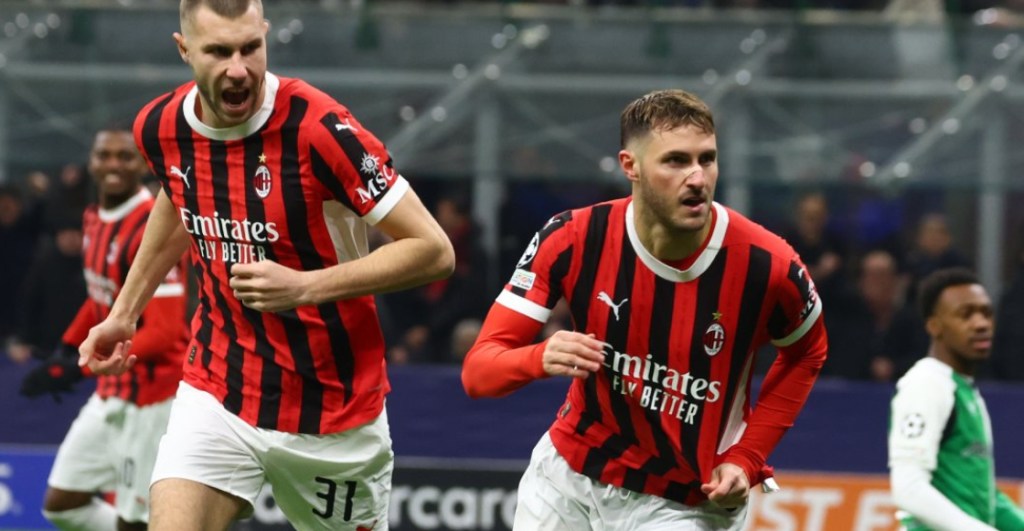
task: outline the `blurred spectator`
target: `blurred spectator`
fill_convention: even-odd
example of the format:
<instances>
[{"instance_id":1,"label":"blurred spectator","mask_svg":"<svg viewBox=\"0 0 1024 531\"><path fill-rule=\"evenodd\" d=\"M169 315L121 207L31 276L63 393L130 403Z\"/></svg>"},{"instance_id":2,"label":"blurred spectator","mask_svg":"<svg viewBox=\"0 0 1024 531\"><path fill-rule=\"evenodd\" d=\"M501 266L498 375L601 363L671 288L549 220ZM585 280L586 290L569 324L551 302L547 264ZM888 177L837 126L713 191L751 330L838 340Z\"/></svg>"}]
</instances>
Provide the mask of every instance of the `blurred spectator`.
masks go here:
<instances>
[{"instance_id":1,"label":"blurred spectator","mask_svg":"<svg viewBox=\"0 0 1024 531\"><path fill-rule=\"evenodd\" d=\"M62 224L65 218L81 220L86 207L95 198L95 193L91 179L87 178L85 168L78 164L68 164L63 167L57 180L49 187L45 197L45 218L44 222L51 226L55 224Z\"/></svg>"},{"instance_id":2,"label":"blurred spectator","mask_svg":"<svg viewBox=\"0 0 1024 531\"><path fill-rule=\"evenodd\" d=\"M17 318L21 300L21 288L25 276L28 272L38 236L39 228L36 216L30 214L19 190L12 186L2 186L0 190L0 263L0 291L4 296L3 304L0 304L0 345L4 344L13 333L17 325Z\"/></svg>"},{"instance_id":3,"label":"blurred spectator","mask_svg":"<svg viewBox=\"0 0 1024 531\"><path fill-rule=\"evenodd\" d=\"M946 217L939 213L931 213L922 217L917 228L914 245L906 257L906 271L910 276L910 283L906 301L913 301L916 294L916 284L930 273L940 269L955 267L970 267L970 261L953 247L953 240Z\"/></svg>"},{"instance_id":4,"label":"blurred spectator","mask_svg":"<svg viewBox=\"0 0 1024 531\"><path fill-rule=\"evenodd\" d=\"M824 374L837 377L881 381L892 381L910 367L916 359L925 354L929 342L919 318L911 305L904 304L905 281L900 277L895 258L888 251L876 250L870 252L861 259L856 288L830 302L825 313L829 337L830 353L824 369Z\"/></svg>"},{"instance_id":5,"label":"blurred spectator","mask_svg":"<svg viewBox=\"0 0 1024 531\"><path fill-rule=\"evenodd\" d=\"M24 361L33 353L43 356L49 355L49 349L59 344L63 332L74 317L80 305L86 296L85 283L82 274L82 233L79 218L64 216L53 221L55 232L53 236L43 239L31 262L31 269L24 283L17 330L8 347L9 356L16 361Z\"/></svg>"},{"instance_id":6,"label":"blurred spectator","mask_svg":"<svg viewBox=\"0 0 1024 531\"><path fill-rule=\"evenodd\" d=\"M1024 381L1024 329L1021 325L1024 320L1024 250L1017 253L1016 267L1012 282L1004 292L999 302L996 314L996 322L990 368L992 372L991 377L1001 380Z\"/></svg>"},{"instance_id":7,"label":"blurred spectator","mask_svg":"<svg viewBox=\"0 0 1024 531\"><path fill-rule=\"evenodd\" d=\"M827 303L836 294L842 290L845 282L844 273L844 257L847 251L845 243L839 235L830 229L830 220L829 209L825 195L819 192L812 192L799 197L796 205L794 224L791 229L783 233L784 237L793 247L801 257L814 281L823 300Z\"/></svg>"},{"instance_id":8,"label":"blurred spectator","mask_svg":"<svg viewBox=\"0 0 1024 531\"><path fill-rule=\"evenodd\" d=\"M486 285L487 259L479 240L479 230L470 216L468 200L460 196L450 195L439 198L435 206L434 216L451 241L456 255L455 272L448 278L410 290L396 292L379 297L387 308L386 314L398 336L390 341L389 361L394 363L415 362L456 362L451 356L452 335L457 323L467 318L477 318L483 314L490 302Z\"/></svg>"},{"instance_id":9,"label":"blurred spectator","mask_svg":"<svg viewBox=\"0 0 1024 531\"><path fill-rule=\"evenodd\" d=\"M466 354L475 342L480 332L482 325L482 321L477 318L468 318L460 321L456 324L451 335L451 344L449 358L451 361L461 363Z\"/></svg>"}]
</instances>

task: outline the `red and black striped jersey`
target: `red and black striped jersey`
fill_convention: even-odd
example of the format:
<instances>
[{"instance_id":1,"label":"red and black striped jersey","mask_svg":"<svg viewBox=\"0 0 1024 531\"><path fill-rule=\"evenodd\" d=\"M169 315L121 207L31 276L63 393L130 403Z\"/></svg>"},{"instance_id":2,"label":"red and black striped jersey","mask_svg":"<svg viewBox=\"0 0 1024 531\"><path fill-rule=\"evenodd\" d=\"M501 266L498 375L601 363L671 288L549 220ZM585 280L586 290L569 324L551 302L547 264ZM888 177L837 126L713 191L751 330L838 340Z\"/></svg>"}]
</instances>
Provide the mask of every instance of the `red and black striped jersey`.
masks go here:
<instances>
[{"instance_id":1,"label":"red and black striped jersey","mask_svg":"<svg viewBox=\"0 0 1024 531\"><path fill-rule=\"evenodd\" d=\"M197 118L197 89L191 81L147 104L137 117L134 130L138 144L192 239L191 256L199 281L199 304L192 323L193 336L185 363L184 381L217 397L226 409L254 426L293 433L334 433L369 422L382 411L384 397L390 388L385 374L383 337L372 295L269 313L244 307L228 285L232 264L271 260L296 270L321 270L368 254L366 229L384 218L410 187L396 171L383 144L357 121L344 106L302 81L267 74L264 103L250 120L227 129L212 129Z\"/></svg>"},{"instance_id":2,"label":"red and black striped jersey","mask_svg":"<svg viewBox=\"0 0 1024 531\"><path fill-rule=\"evenodd\" d=\"M139 356L136 365L122 375L98 375L97 393L101 398L117 397L141 406L163 401L174 396L182 374L182 363L188 338L185 289L182 267L176 266L158 287L152 300L141 315L132 344L132 354ZM89 295L61 338L67 344L78 345L87 338L90 328L106 318L122 286L140 245L145 225L154 202L149 190L143 189L127 201L115 208L107 210L92 205L84 212L83 227L84 274Z\"/></svg>"},{"instance_id":3,"label":"red and black striped jersey","mask_svg":"<svg viewBox=\"0 0 1024 531\"><path fill-rule=\"evenodd\" d=\"M641 244L633 224L632 202L626 198L556 215L536 234L496 303L543 323L559 299L567 300L576 332L591 334L604 343L604 367L587 379L574 379L550 432L554 445L574 470L599 481L691 504L706 499L698 488L730 451L754 483L767 455L796 416L826 354L820 301L799 256L780 238L732 210L713 202L713 227L705 245L685 271L656 260ZM760 414L758 426L747 426L751 418L750 377L756 349L770 341L780 348L779 364L809 363L808 377L773 389L776 398Z\"/></svg>"}]
</instances>

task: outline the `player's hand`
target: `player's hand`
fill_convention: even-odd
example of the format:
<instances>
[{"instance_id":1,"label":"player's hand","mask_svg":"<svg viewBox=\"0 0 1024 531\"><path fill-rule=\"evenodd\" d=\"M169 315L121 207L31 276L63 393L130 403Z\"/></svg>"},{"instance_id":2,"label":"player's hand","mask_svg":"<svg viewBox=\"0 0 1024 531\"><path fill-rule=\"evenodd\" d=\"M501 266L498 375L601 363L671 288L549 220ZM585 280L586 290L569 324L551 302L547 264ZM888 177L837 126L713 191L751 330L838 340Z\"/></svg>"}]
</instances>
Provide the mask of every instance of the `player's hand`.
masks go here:
<instances>
[{"instance_id":1,"label":"player's hand","mask_svg":"<svg viewBox=\"0 0 1024 531\"><path fill-rule=\"evenodd\" d=\"M26 397L33 398L47 393L51 394L56 402L61 403L60 393L69 393L73 392L75 384L83 378L82 370L77 364L77 358L56 357L42 363L30 371L22 381L20 393Z\"/></svg>"},{"instance_id":2,"label":"player's hand","mask_svg":"<svg viewBox=\"0 0 1024 531\"><path fill-rule=\"evenodd\" d=\"M747 503L750 487L749 479L743 469L737 465L730 463L722 463L713 470L710 481L701 486L701 491L713 502L723 508L730 509L740 507Z\"/></svg>"},{"instance_id":3,"label":"player's hand","mask_svg":"<svg viewBox=\"0 0 1024 531\"><path fill-rule=\"evenodd\" d=\"M230 269L231 277L229 284L234 291L235 296L244 306L265 312L278 312L313 303L309 296L304 273L269 260L244 264L234 264Z\"/></svg>"},{"instance_id":4,"label":"player's hand","mask_svg":"<svg viewBox=\"0 0 1024 531\"><path fill-rule=\"evenodd\" d=\"M100 375L118 375L128 371L137 362L137 357L130 354L131 341L136 329L134 323L126 323L108 316L107 319L90 329L88 337L79 347L79 367L88 366L93 373Z\"/></svg>"},{"instance_id":5,"label":"player's hand","mask_svg":"<svg viewBox=\"0 0 1024 531\"><path fill-rule=\"evenodd\" d=\"M599 371L604 360L603 343L597 340L592 334L588 335L576 332L562 330L555 333L548 339L542 356L544 369L549 376L566 376L584 379L591 373Z\"/></svg>"}]
</instances>

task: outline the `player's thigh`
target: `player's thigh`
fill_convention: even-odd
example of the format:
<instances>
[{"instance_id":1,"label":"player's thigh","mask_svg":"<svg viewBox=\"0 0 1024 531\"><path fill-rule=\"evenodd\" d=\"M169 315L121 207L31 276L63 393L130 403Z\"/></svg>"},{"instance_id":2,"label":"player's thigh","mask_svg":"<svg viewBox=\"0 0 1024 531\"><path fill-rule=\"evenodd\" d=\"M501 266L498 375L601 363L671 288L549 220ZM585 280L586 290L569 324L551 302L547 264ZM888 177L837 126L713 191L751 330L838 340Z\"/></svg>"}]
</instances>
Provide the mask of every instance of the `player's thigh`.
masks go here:
<instances>
[{"instance_id":1,"label":"player's thigh","mask_svg":"<svg viewBox=\"0 0 1024 531\"><path fill-rule=\"evenodd\" d=\"M277 434L278 444L271 445L264 459L267 472L267 481L272 485L275 501L291 524L298 529L356 529L361 527L378 531L387 529L393 458L386 414L382 412L377 419L365 425L337 434L323 435Z\"/></svg>"},{"instance_id":2,"label":"player's thigh","mask_svg":"<svg viewBox=\"0 0 1024 531\"><path fill-rule=\"evenodd\" d=\"M572 470L564 459L559 455L551 442L549 435L545 434L534 448L530 462L520 482L517 494L517 505L513 527L517 531L538 531L589 530L592 511L589 501L592 480Z\"/></svg>"},{"instance_id":3,"label":"player's thigh","mask_svg":"<svg viewBox=\"0 0 1024 531\"><path fill-rule=\"evenodd\" d=\"M148 522L149 509L150 485L160 440L165 433L173 401L169 399L165 401L141 407L127 404L123 428L118 435L115 445L116 454L120 456L117 464L119 469L118 480L115 492L115 505L120 518L128 522Z\"/></svg>"},{"instance_id":4,"label":"player's thigh","mask_svg":"<svg viewBox=\"0 0 1024 531\"><path fill-rule=\"evenodd\" d=\"M264 470L255 452L264 445L257 430L226 410L213 396L182 383L173 402L165 434L161 439L152 474L150 498L151 512L154 519L159 509L174 511L173 499L186 495L189 499L208 495L213 500L220 499L220 493L234 498L242 509L236 518L249 515L264 483ZM172 481L173 489L162 486L163 481L180 480L208 487L208 489L194 488L192 484ZM194 503L205 504L205 499Z\"/></svg>"},{"instance_id":5,"label":"player's thigh","mask_svg":"<svg viewBox=\"0 0 1024 531\"><path fill-rule=\"evenodd\" d=\"M670 500L655 496L626 491L616 500L601 504L605 509L601 520L605 526L594 528L607 530L628 529L638 531L740 531L745 524L747 513L747 506L732 511L728 511L708 502L698 506L689 506Z\"/></svg>"},{"instance_id":6,"label":"player's thigh","mask_svg":"<svg viewBox=\"0 0 1024 531\"><path fill-rule=\"evenodd\" d=\"M117 428L107 420L109 416L107 403L94 394L81 409L60 446L48 479L48 486L64 491L81 492L94 492L113 488L116 480L116 468L110 448L113 437L112 432Z\"/></svg>"},{"instance_id":7,"label":"player's thigh","mask_svg":"<svg viewBox=\"0 0 1024 531\"><path fill-rule=\"evenodd\" d=\"M220 531L228 529L238 515L248 507L248 502L237 497L204 484L189 480L176 478L167 478L152 484L152 502L148 530L153 531Z\"/></svg>"}]
</instances>

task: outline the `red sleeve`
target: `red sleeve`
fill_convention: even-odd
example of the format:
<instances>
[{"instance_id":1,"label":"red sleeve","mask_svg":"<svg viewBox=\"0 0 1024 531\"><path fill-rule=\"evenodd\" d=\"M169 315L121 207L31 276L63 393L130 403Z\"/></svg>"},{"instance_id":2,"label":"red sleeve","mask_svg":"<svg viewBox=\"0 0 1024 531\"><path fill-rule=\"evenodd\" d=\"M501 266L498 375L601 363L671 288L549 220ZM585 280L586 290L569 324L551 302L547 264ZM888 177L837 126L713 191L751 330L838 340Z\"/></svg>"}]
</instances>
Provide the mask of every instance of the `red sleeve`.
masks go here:
<instances>
[{"instance_id":1,"label":"red sleeve","mask_svg":"<svg viewBox=\"0 0 1024 531\"><path fill-rule=\"evenodd\" d=\"M779 354L763 381L756 405L748 420L748 425L740 441L722 456L721 461L733 463L743 468L752 485L758 481L768 456L786 431L791 427L802 408L825 361L827 352L827 335L821 316L801 339L791 345L779 348Z\"/></svg>"},{"instance_id":2,"label":"red sleeve","mask_svg":"<svg viewBox=\"0 0 1024 531\"><path fill-rule=\"evenodd\" d=\"M534 380L547 377L541 361L546 342L530 344L542 328L543 323L512 310L496 302L488 313L477 340L464 359L462 374L463 385L468 395L473 398L505 396Z\"/></svg>"},{"instance_id":3,"label":"red sleeve","mask_svg":"<svg viewBox=\"0 0 1024 531\"><path fill-rule=\"evenodd\" d=\"M390 154L382 142L359 122L342 106L336 104L320 118L318 126L308 129L311 147L315 151L311 154L313 173L329 197L349 207L370 224L375 224L386 215L410 186L394 167Z\"/></svg>"},{"instance_id":4,"label":"red sleeve","mask_svg":"<svg viewBox=\"0 0 1024 531\"><path fill-rule=\"evenodd\" d=\"M87 338L90 329L98 323L98 315L100 314L95 302L92 298L87 298L80 308L72 321L66 329L62 337L63 343L77 347Z\"/></svg>"},{"instance_id":5,"label":"red sleeve","mask_svg":"<svg viewBox=\"0 0 1024 531\"><path fill-rule=\"evenodd\" d=\"M154 297L147 305L142 314L140 321L141 325L132 339L132 353L142 360L180 354L173 348L181 339L186 329L185 310L185 300L182 295L172 297Z\"/></svg>"}]
</instances>

